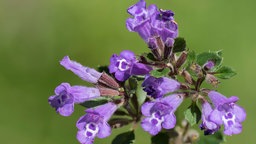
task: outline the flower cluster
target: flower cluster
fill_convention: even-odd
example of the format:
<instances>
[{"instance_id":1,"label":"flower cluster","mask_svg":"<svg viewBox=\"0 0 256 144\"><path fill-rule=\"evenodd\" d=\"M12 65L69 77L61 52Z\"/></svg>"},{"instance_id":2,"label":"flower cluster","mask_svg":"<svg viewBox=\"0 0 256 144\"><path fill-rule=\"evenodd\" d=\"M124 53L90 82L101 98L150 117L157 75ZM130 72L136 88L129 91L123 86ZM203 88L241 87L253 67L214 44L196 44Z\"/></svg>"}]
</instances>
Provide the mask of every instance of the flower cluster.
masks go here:
<instances>
[{"instance_id":1,"label":"flower cluster","mask_svg":"<svg viewBox=\"0 0 256 144\"><path fill-rule=\"evenodd\" d=\"M156 5L151 5L147 7L144 0L141 0L134 5L128 8L128 13L133 17L127 19L126 24L128 31L137 32L140 36L147 44L151 51L150 53L139 55L135 55L131 50L124 50L119 55L113 54L110 59L110 64L104 69L97 70L82 65L65 56L60 62L63 67L71 71L83 80L92 84L94 87L80 86L72 86L68 83L61 83L55 90L55 95L49 97L48 102L55 109L57 113L63 116L70 116L74 111L75 103L86 107L86 114L77 121L76 126L78 128L77 137L78 141L82 144L92 144L96 136L99 138L105 138L111 134L111 129L120 127L129 124L136 124L140 122L143 129L154 137L161 132L166 133L172 138L176 139L181 138L179 141L186 143L192 143L194 135L189 133L195 131L189 126L194 124L194 119L201 117L200 129L203 130L205 135L211 135L219 131L222 125L224 126L224 135L240 134L242 130L241 123L245 120L246 116L245 110L236 104L238 97L234 96L228 98L219 93L214 89L201 88L204 81L210 84L215 88L219 85L219 79L228 79L236 74L231 68L222 65L221 51L196 54L192 51L186 49L186 44L184 38L178 38L178 28L177 24L174 20L174 13L170 10L166 10L158 9ZM184 116L188 124L182 128L177 125L175 113L185 99L190 99L192 104L186 111ZM88 101L92 105L89 107L85 106ZM201 112L199 109L198 105L201 105ZM176 135L170 135L175 131ZM97 102L95 105L92 101ZM199 123L198 119L195 123Z\"/></svg>"}]
</instances>

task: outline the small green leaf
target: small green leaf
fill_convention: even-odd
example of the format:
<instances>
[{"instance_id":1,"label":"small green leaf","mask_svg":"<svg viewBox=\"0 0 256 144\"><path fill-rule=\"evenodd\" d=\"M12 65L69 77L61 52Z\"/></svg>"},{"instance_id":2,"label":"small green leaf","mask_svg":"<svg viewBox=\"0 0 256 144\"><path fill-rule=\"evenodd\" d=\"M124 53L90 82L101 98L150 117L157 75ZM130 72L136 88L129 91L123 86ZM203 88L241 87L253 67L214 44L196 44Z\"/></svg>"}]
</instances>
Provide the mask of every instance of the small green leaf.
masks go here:
<instances>
[{"instance_id":1,"label":"small green leaf","mask_svg":"<svg viewBox=\"0 0 256 144\"><path fill-rule=\"evenodd\" d=\"M151 76L153 76L157 78L164 77L162 76L167 76L170 71L170 69L169 68L166 68L162 69L157 69L150 71Z\"/></svg>"},{"instance_id":2,"label":"small green leaf","mask_svg":"<svg viewBox=\"0 0 256 144\"><path fill-rule=\"evenodd\" d=\"M146 100L147 94L142 88L141 86L142 82L139 82L138 89L137 87L136 94L139 106L141 106L144 102Z\"/></svg>"},{"instance_id":3,"label":"small green leaf","mask_svg":"<svg viewBox=\"0 0 256 144\"><path fill-rule=\"evenodd\" d=\"M99 97L99 98L91 100L85 102L80 104L81 105L87 108L90 108L98 106L104 104L108 102L108 98L104 97Z\"/></svg>"},{"instance_id":4,"label":"small green leaf","mask_svg":"<svg viewBox=\"0 0 256 144\"><path fill-rule=\"evenodd\" d=\"M230 67L226 66L224 66L222 67L216 71L214 75L218 77L219 78L224 79L228 79L236 75L236 74L235 70Z\"/></svg>"},{"instance_id":5,"label":"small green leaf","mask_svg":"<svg viewBox=\"0 0 256 144\"><path fill-rule=\"evenodd\" d=\"M151 144L169 144L169 137L167 133L161 133L163 132L160 133L156 135L151 137Z\"/></svg>"},{"instance_id":6,"label":"small green leaf","mask_svg":"<svg viewBox=\"0 0 256 144\"><path fill-rule=\"evenodd\" d=\"M184 113L185 117L185 118L190 124L192 126L196 124L200 121L201 117L201 112L196 103L194 102L193 102Z\"/></svg>"},{"instance_id":7,"label":"small green leaf","mask_svg":"<svg viewBox=\"0 0 256 144\"><path fill-rule=\"evenodd\" d=\"M198 142L196 143L199 144L219 144L224 142L225 140L225 139L222 133L218 131L219 132L214 133L216 134L211 135L203 136L205 135L200 136L200 138Z\"/></svg>"},{"instance_id":8,"label":"small green leaf","mask_svg":"<svg viewBox=\"0 0 256 144\"><path fill-rule=\"evenodd\" d=\"M174 53L181 52L185 50L186 50L186 42L184 38L179 37L175 39L173 50Z\"/></svg>"},{"instance_id":9,"label":"small green leaf","mask_svg":"<svg viewBox=\"0 0 256 144\"><path fill-rule=\"evenodd\" d=\"M138 86L138 82L136 78L132 77L131 78L130 77L128 81L129 83L129 94L135 94L136 90Z\"/></svg>"},{"instance_id":10,"label":"small green leaf","mask_svg":"<svg viewBox=\"0 0 256 144\"><path fill-rule=\"evenodd\" d=\"M118 135L113 139L112 144L134 144L135 140L135 136L134 131L127 131L129 132L122 133Z\"/></svg>"},{"instance_id":11,"label":"small green leaf","mask_svg":"<svg viewBox=\"0 0 256 144\"><path fill-rule=\"evenodd\" d=\"M222 62L223 58L219 55L221 53L218 51L216 52L204 52L197 55L197 63L202 66L208 61L213 61L215 63L215 67L218 67Z\"/></svg>"}]
</instances>

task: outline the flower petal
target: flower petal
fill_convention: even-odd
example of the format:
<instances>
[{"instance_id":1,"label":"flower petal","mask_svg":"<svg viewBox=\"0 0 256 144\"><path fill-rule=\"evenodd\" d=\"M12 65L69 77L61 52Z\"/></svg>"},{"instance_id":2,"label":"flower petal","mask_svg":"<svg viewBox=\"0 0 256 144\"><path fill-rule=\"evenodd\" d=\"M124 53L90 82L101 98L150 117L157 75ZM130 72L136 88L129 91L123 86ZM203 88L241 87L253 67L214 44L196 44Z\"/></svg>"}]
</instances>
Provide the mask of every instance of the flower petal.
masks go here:
<instances>
[{"instance_id":1,"label":"flower petal","mask_svg":"<svg viewBox=\"0 0 256 144\"><path fill-rule=\"evenodd\" d=\"M124 58L126 60L135 60L136 59L135 55L132 51L128 50L125 50L120 53L120 57Z\"/></svg>"},{"instance_id":2,"label":"flower petal","mask_svg":"<svg viewBox=\"0 0 256 144\"><path fill-rule=\"evenodd\" d=\"M230 136L234 134L238 134L241 133L242 129L242 125L239 123L235 123L235 124L231 126L225 125L224 134L229 135Z\"/></svg>"},{"instance_id":3,"label":"flower petal","mask_svg":"<svg viewBox=\"0 0 256 144\"><path fill-rule=\"evenodd\" d=\"M96 135L100 138L103 138L108 137L111 133L111 128L108 124L107 122L104 122L99 124L99 129L100 127L98 134Z\"/></svg>"},{"instance_id":4,"label":"flower petal","mask_svg":"<svg viewBox=\"0 0 256 144\"><path fill-rule=\"evenodd\" d=\"M217 107L222 104L226 103L228 99L223 95L215 91L210 91L208 94L208 95L212 102L215 107Z\"/></svg>"},{"instance_id":5,"label":"flower petal","mask_svg":"<svg viewBox=\"0 0 256 144\"><path fill-rule=\"evenodd\" d=\"M74 103L70 103L72 104L66 104L62 107L58 108L57 111L60 115L65 116L70 116L74 111Z\"/></svg>"},{"instance_id":6,"label":"flower petal","mask_svg":"<svg viewBox=\"0 0 256 144\"><path fill-rule=\"evenodd\" d=\"M246 114L245 110L241 107L235 104L233 109L233 113L234 113L238 122L243 122L246 118Z\"/></svg>"},{"instance_id":7,"label":"flower petal","mask_svg":"<svg viewBox=\"0 0 256 144\"><path fill-rule=\"evenodd\" d=\"M73 86L71 87L69 92L71 93L74 98L74 102L77 103L82 103L88 100L96 98L100 96L100 92L97 88L93 88L82 86Z\"/></svg>"},{"instance_id":8,"label":"flower petal","mask_svg":"<svg viewBox=\"0 0 256 144\"><path fill-rule=\"evenodd\" d=\"M222 113L216 109L214 109L209 116L209 120L219 125L222 125L223 124L222 117Z\"/></svg>"},{"instance_id":9,"label":"flower petal","mask_svg":"<svg viewBox=\"0 0 256 144\"><path fill-rule=\"evenodd\" d=\"M176 110L180 104L181 104L183 100L183 96L181 96L177 94L174 94L163 98L162 101L169 105L173 108L172 110L173 112L176 111Z\"/></svg>"},{"instance_id":10,"label":"flower petal","mask_svg":"<svg viewBox=\"0 0 256 144\"><path fill-rule=\"evenodd\" d=\"M94 138L92 137L87 137L85 133L87 133L83 130L81 130L77 132L77 140L82 144L93 144Z\"/></svg>"},{"instance_id":11,"label":"flower petal","mask_svg":"<svg viewBox=\"0 0 256 144\"><path fill-rule=\"evenodd\" d=\"M132 67L131 68L130 74L133 75L144 75L149 74L149 73L152 69L152 67L146 65L141 63L134 63Z\"/></svg>"},{"instance_id":12,"label":"flower petal","mask_svg":"<svg viewBox=\"0 0 256 144\"><path fill-rule=\"evenodd\" d=\"M60 85L55 88L55 94L58 95L64 91L68 91L69 87L70 89L70 84L68 83L61 83Z\"/></svg>"},{"instance_id":13,"label":"flower petal","mask_svg":"<svg viewBox=\"0 0 256 144\"><path fill-rule=\"evenodd\" d=\"M124 81L126 80L131 76L125 72L120 71L116 71L115 76L115 78L119 81Z\"/></svg>"},{"instance_id":14,"label":"flower petal","mask_svg":"<svg viewBox=\"0 0 256 144\"><path fill-rule=\"evenodd\" d=\"M79 130L83 130L85 128L86 122L86 117L85 116L81 116L78 121L77 120L76 126Z\"/></svg>"},{"instance_id":15,"label":"flower petal","mask_svg":"<svg viewBox=\"0 0 256 144\"><path fill-rule=\"evenodd\" d=\"M141 127L146 131L150 133L151 135L155 135L159 133L161 130L161 125L160 124L156 125L153 125L150 120L150 118L144 118L141 123Z\"/></svg>"},{"instance_id":16,"label":"flower petal","mask_svg":"<svg viewBox=\"0 0 256 144\"><path fill-rule=\"evenodd\" d=\"M163 128L167 129L171 129L175 127L176 123L176 118L174 114L172 112L171 114L165 115L164 118L164 122L162 124Z\"/></svg>"},{"instance_id":17,"label":"flower petal","mask_svg":"<svg viewBox=\"0 0 256 144\"><path fill-rule=\"evenodd\" d=\"M148 102L144 103L141 107L141 111L144 116L151 116L151 115L150 111L153 106L155 103L153 102Z\"/></svg>"}]
</instances>

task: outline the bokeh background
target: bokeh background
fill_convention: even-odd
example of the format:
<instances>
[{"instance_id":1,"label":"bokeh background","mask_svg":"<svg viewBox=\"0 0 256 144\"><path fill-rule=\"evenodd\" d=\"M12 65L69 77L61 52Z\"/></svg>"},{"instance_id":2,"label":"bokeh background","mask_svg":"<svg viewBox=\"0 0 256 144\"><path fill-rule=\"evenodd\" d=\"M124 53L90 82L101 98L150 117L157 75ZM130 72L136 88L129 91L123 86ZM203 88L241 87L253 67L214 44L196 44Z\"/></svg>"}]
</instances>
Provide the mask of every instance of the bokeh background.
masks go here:
<instances>
[{"instance_id":1,"label":"bokeh background","mask_svg":"<svg viewBox=\"0 0 256 144\"><path fill-rule=\"evenodd\" d=\"M108 64L110 56L114 53L118 53L125 49L129 49L138 54L148 50L145 44L136 33L130 33L125 27L125 21L128 16L125 9L137 1L134 0L15 0L0 0L0 114L0 144L77 144L75 122L84 113L82 107L76 106L76 112L70 117L61 117L49 106L47 100L49 96L53 94L54 88L62 82L69 82L74 85L78 84L88 85L75 75L61 67L58 62L66 55L83 64L92 67ZM219 87L219 91L228 96L235 95L240 97L239 103L247 110L247 118L243 125L243 133L227 138L227 144L255 144L255 113L256 107L255 102L256 46L255 41L256 27L256 2L252 0L232 0L147 0L147 3L156 3L160 8L171 9L176 13L175 18L179 25L180 36L185 37L189 48L198 52L223 49L225 59L223 64L232 66L239 75L227 81L223 81ZM149 135L139 129L137 133L137 144L145 143L149 144ZM123 130L113 130L113 135L108 139L96 140L96 144L109 144L111 139L119 132L130 128L126 126Z\"/></svg>"}]
</instances>

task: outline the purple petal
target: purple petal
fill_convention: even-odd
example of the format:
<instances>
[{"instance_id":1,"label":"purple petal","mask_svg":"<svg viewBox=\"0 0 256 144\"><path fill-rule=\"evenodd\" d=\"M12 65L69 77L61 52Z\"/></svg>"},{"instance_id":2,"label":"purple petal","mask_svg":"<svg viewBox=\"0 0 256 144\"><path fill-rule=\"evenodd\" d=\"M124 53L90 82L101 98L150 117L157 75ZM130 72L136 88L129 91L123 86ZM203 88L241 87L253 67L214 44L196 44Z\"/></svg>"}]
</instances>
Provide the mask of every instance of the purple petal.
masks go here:
<instances>
[{"instance_id":1,"label":"purple petal","mask_svg":"<svg viewBox=\"0 0 256 144\"><path fill-rule=\"evenodd\" d=\"M169 78L163 77L163 81L160 85L160 87L163 91L164 94L176 91L177 90L180 88L180 83L175 80Z\"/></svg>"},{"instance_id":2,"label":"purple petal","mask_svg":"<svg viewBox=\"0 0 256 144\"><path fill-rule=\"evenodd\" d=\"M68 83L61 83L60 85L55 88L55 94L58 95L64 91L68 91L69 87L70 89L70 84Z\"/></svg>"},{"instance_id":3,"label":"purple petal","mask_svg":"<svg viewBox=\"0 0 256 144\"><path fill-rule=\"evenodd\" d=\"M246 118L246 114L245 110L241 107L235 104L233 109L233 113L234 113L238 122L243 122Z\"/></svg>"},{"instance_id":4,"label":"purple petal","mask_svg":"<svg viewBox=\"0 0 256 144\"><path fill-rule=\"evenodd\" d=\"M129 74L124 71L116 71L115 76L115 78L119 81L125 81L131 76Z\"/></svg>"},{"instance_id":5,"label":"purple petal","mask_svg":"<svg viewBox=\"0 0 256 144\"><path fill-rule=\"evenodd\" d=\"M235 124L231 126L225 125L224 134L229 135L230 136L234 134L238 134L241 133L242 129L242 125L239 123L235 123Z\"/></svg>"},{"instance_id":6,"label":"purple petal","mask_svg":"<svg viewBox=\"0 0 256 144\"><path fill-rule=\"evenodd\" d=\"M172 112L171 114L165 115L164 118L164 122L162 124L163 128L167 129L171 129L175 127L176 123L176 118L174 114Z\"/></svg>"},{"instance_id":7,"label":"purple petal","mask_svg":"<svg viewBox=\"0 0 256 144\"><path fill-rule=\"evenodd\" d=\"M113 114L117 109L118 108L117 105L111 102L105 104L92 108L86 110L87 113L97 113L101 116L104 117L104 120L107 121L110 119Z\"/></svg>"},{"instance_id":8,"label":"purple petal","mask_svg":"<svg viewBox=\"0 0 256 144\"><path fill-rule=\"evenodd\" d=\"M97 83L98 79L100 78L102 73L99 72L94 69L87 67L83 66L80 64L74 61L71 61L68 56L66 56L61 60L60 64L66 68L66 69L71 71L81 78L82 79L88 82L93 83Z\"/></svg>"},{"instance_id":9,"label":"purple petal","mask_svg":"<svg viewBox=\"0 0 256 144\"><path fill-rule=\"evenodd\" d=\"M110 64L108 68L109 68L109 72L112 73L116 72L118 69L118 67L116 65L118 58L119 57L115 54L114 53L110 59Z\"/></svg>"},{"instance_id":10,"label":"purple petal","mask_svg":"<svg viewBox=\"0 0 256 144\"><path fill-rule=\"evenodd\" d=\"M153 106L155 103L153 102L148 102L144 103L141 107L141 111L144 116L151 116L150 110Z\"/></svg>"},{"instance_id":11,"label":"purple petal","mask_svg":"<svg viewBox=\"0 0 256 144\"><path fill-rule=\"evenodd\" d=\"M88 100L96 98L100 96L100 92L97 88L93 88L82 86L72 86L70 89L70 93L72 94L74 98L74 102L77 103L82 103Z\"/></svg>"},{"instance_id":12,"label":"purple petal","mask_svg":"<svg viewBox=\"0 0 256 144\"><path fill-rule=\"evenodd\" d=\"M73 113L74 109L74 103L70 103L72 104L66 104L62 107L58 108L57 111L60 115L65 116L69 116Z\"/></svg>"},{"instance_id":13,"label":"purple petal","mask_svg":"<svg viewBox=\"0 0 256 144\"><path fill-rule=\"evenodd\" d=\"M215 128L217 131L218 127L214 122L210 121L209 120L209 116L212 112L213 110L211 106L208 102L204 102L202 105L202 122L207 129L210 130L214 130L215 132Z\"/></svg>"},{"instance_id":14,"label":"purple petal","mask_svg":"<svg viewBox=\"0 0 256 144\"><path fill-rule=\"evenodd\" d=\"M134 63L131 69L131 75L144 75L149 74L149 73L152 69L153 68L144 64L138 63Z\"/></svg>"},{"instance_id":15,"label":"purple petal","mask_svg":"<svg viewBox=\"0 0 256 144\"><path fill-rule=\"evenodd\" d=\"M222 117L222 113L216 109L214 109L209 116L209 120L219 125L222 125L223 124Z\"/></svg>"},{"instance_id":16,"label":"purple petal","mask_svg":"<svg viewBox=\"0 0 256 144\"><path fill-rule=\"evenodd\" d=\"M154 135L158 134L161 130L161 128L162 128L160 124L156 125L153 125L150 120L152 120L150 118L146 118L142 120L141 125L144 130L148 132L152 135Z\"/></svg>"},{"instance_id":17,"label":"purple petal","mask_svg":"<svg viewBox=\"0 0 256 144\"><path fill-rule=\"evenodd\" d=\"M81 116L78 121L77 120L76 126L79 130L83 130L85 128L86 122L87 121L85 116Z\"/></svg>"},{"instance_id":18,"label":"purple petal","mask_svg":"<svg viewBox=\"0 0 256 144\"><path fill-rule=\"evenodd\" d=\"M143 0L141 0L134 5L130 6L127 10L127 11L130 15L134 16L142 11L146 8L146 2Z\"/></svg>"},{"instance_id":19,"label":"purple petal","mask_svg":"<svg viewBox=\"0 0 256 144\"><path fill-rule=\"evenodd\" d=\"M97 136L97 137L102 138L108 137L111 133L111 127L107 124L109 123L103 122L105 123L101 123L99 124L99 128L100 128L98 133Z\"/></svg>"},{"instance_id":20,"label":"purple petal","mask_svg":"<svg viewBox=\"0 0 256 144\"><path fill-rule=\"evenodd\" d=\"M183 100L183 96L181 96L177 94L173 94L173 95L168 96L162 99L162 101L166 103L172 107L173 109L172 110L173 112L176 111L176 110L180 104L181 104Z\"/></svg>"},{"instance_id":21,"label":"purple petal","mask_svg":"<svg viewBox=\"0 0 256 144\"><path fill-rule=\"evenodd\" d=\"M125 50L120 53L120 57L121 57L127 60L135 60L136 59L135 55L132 51L128 50Z\"/></svg>"},{"instance_id":22,"label":"purple petal","mask_svg":"<svg viewBox=\"0 0 256 144\"><path fill-rule=\"evenodd\" d=\"M152 37L155 35L152 35L151 28L151 26L149 22L149 18L148 20L145 20L139 24L138 24L134 27L134 31L138 32L138 33L143 40L147 43L150 37Z\"/></svg>"},{"instance_id":23,"label":"purple petal","mask_svg":"<svg viewBox=\"0 0 256 144\"><path fill-rule=\"evenodd\" d=\"M93 144L94 138L95 137L87 137L85 133L87 133L83 130L81 130L77 132L77 140L82 144Z\"/></svg>"},{"instance_id":24,"label":"purple petal","mask_svg":"<svg viewBox=\"0 0 256 144\"><path fill-rule=\"evenodd\" d=\"M158 9L156 5L152 4L153 5L149 5L147 9L148 15L149 16L151 16L157 12L158 12Z\"/></svg>"},{"instance_id":25,"label":"purple petal","mask_svg":"<svg viewBox=\"0 0 256 144\"><path fill-rule=\"evenodd\" d=\"M215 91L210 91L208 94L208 95L212 102L215 107L219 107L218 106L227 102L227 98L223 95Z\"/></svg>"}]
</instances>

